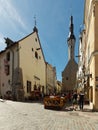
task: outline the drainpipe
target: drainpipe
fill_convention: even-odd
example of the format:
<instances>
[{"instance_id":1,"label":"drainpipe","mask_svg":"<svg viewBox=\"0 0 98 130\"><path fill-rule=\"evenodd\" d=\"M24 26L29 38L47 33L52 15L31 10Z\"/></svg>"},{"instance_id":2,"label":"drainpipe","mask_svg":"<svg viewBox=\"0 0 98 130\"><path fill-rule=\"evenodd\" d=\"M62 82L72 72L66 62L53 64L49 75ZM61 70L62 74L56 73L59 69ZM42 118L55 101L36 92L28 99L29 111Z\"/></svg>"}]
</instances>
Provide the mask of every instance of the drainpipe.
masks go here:
<instances>
[{"instance_id":1,"label":"drainpipe","mask_svg":"<svg viewBox=\"0 0 98 130\"><path fill-rule=\"evenodd\" d=\"M1 64L0 65L0 96L1 96ZM1 60L0 62L1 63ZM1 97L0 97L0 98L1 98Z\"/></svg>"},{"instance_id":2,"label":"drainpipe","mask_svg":"<svg viewBox=\"0 0 98 130\"><path fill-rule=\"evenodd\" d=\"M17 99L16 98L15 90L14 81L14 51L11 49L10 49L12 53L12 82L11 86L12 88L12 92L13 100Z\"/></svg>"},{"instance_id":3,"label":"drainpipe","mask_svg":"<svg viewBox=\"0 0 98 130\"><path fill-rule=\"evenodd\" d=\"M15 99L15 95L16 97L15 92L14 81L13 76L14 78L14 52L12 48L11 49L11 45L15 44L14 43L11 39L7 38L3 38L5 39L5 43L7 44L7 48L12 52L12 81L11 85L12 89L12 97L14 101Z\"/></svg>"},{"instance_id":4,"label":"drainpipe","mask_svg":"<svg viewBox=\"0 0 98 130\"><path fill-rule=\"evenodd\" d=\"M47 92L48 90L47 77L47 62L45 62L45 71L46 83L46 95L49 93Z\"/></svg>"}]
</instances>

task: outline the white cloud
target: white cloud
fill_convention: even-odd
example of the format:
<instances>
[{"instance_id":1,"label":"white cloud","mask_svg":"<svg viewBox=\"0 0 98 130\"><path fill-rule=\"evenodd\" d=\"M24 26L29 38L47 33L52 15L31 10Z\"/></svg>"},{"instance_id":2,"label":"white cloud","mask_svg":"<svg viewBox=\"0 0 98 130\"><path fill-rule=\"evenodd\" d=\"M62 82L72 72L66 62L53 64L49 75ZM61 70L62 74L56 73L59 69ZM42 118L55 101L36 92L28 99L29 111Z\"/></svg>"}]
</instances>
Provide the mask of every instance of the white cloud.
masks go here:
<instances>
[{"instance_id":1,"label":"white cloud","mask_svg":"<svg viewBox=\"0 0 98 130\"><path fill-rule=\"evenodd\" d=\"M6 18L7 22L9 22L13 23L14 27L16 22L18 24L21 26L22 26L23 29L27 30L27 29L21 17L18 12L13 5L12 6L11 0L6 1L8 0L0 0L0 16L4 18Z\"/></svg>"},{"instance_id":2,"label":"white cloud","mask_svg":"<svg viewBox=\"0 0 98 130\"><path fill-rule=\"evenodd\" d=\"M6 47L4 38L3 34L0 33L0 51L4 49Z\"/></svg>"}]
</instances>

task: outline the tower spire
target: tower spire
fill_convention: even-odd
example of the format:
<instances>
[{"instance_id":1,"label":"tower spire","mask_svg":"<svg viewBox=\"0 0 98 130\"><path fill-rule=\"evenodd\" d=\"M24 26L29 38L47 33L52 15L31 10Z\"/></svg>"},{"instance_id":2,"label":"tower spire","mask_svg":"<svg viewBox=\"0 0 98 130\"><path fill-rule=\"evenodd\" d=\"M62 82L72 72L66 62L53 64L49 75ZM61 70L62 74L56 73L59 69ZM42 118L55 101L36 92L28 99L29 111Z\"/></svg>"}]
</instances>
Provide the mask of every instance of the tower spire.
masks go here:
<instances>
[{"instance_id":1,"label":"tower spire","mask_svg":"<svg viewBox=\"0 0 98 130\"><path fill-rule=\"evenodd\" d=\"M34 25L35 23L33 30L33 31L38 33L38 30L36 26L36 16L34 16Z\"/></svg>"},{"instance_id":2,"label":"tower spire","mask_svg":"<svg viewBox=\"0 0 98 130\"><path fill-rule=\"evenodd\" d=\"M72 14L70 18L70 23L69 32L68 41L70 39L74 39L75 41L74 30L73 18Z\"/></svg>"},{"instance_id":3,"label":"tower spire","mask_svg":"<svg viewBox=\"0 0 98 130\"><path fill-rule=\"evenodd\" d=\"M72 35L73 33L73 28L74 30L73 26L74 28L73 23L73 16L71 16L70 21L70 31Z\"/></svg>"},{"instance_id":4,"label":"tower spire","mask_svg":"<svg viewBox=\"0 0 98 130\"><path fill-rule=\"evenodd\" d=\"M74 33L74 27L73 20L73 16L71 16L70 19L70 24L69 31L69 35L67 40L68 46L68 48L69 52L68 50L69 54L69 60L72 59L74 59L74 55L75 41L76 39Z\"/></svg>"},{"instance_id":5,"label":"tower spire","mask_svg":"<svg viewBox=\"0 0 98 130\"><path fill-rule=\"evenodd\" d=\"M36 27L36 16L34 16L34 23Z\"/></svg>"}]
</instances>

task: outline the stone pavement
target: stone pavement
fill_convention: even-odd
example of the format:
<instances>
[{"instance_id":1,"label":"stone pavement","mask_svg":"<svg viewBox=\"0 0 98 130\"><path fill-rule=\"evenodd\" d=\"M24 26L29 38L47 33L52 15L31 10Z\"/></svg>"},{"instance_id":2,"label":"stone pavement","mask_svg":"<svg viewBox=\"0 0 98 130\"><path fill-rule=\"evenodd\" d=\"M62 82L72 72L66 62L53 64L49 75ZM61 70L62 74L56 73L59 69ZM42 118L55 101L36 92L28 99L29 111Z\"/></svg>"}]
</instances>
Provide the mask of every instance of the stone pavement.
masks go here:
<instances>
[{"instance_id":1,"label":"stone pavement","mask_svg":"<svg viewBox=\"0 0 98 130\"><path fill-rule=\"evenodd\" d=\"M73 107L71 103L66 103L63 109L63 110L68 111L66 110L71 110L69 111L73 110ZM92 108L91 110L90 105L86 105L88 104L84 105L84 107L83 111L86 112L92 112ZM79 107L78 105L77 111L81 111L79 109Z\"/></svg>"},{"instance_id":2,"label":"stone pavement","mask_svg":"<svg viewBox=\"0 0 98 130\"><path fill-rule=\"evenodd\" d=\"M71 115L70 119L68 119L72 122L71 123L72 126L69 125L68 130L98 130L98 112L92 112L92 108L91 110L89 105L84 105L84 107L83 111L80 111L79 108L75 111L73 109L72 105L68 104L66 104L62 111L68 112L65 114L68 115L66 114ZM66 130L68 129L63 129Z\"/></svg>"},{"instance_id":3,"label":"stone pavement","mask_svg":"<svg viewBox=\"0 0 98 130\"><path fill-rule=\"evenodd\" d=\"M96 112L91 112L89 108L89 106L84 105L84 110L83 112L78 110L76 111L72 111L72 106L67 106L65 107L60 111L45 109L44 108L43 104L39 102L37 103L18 102L8 101L0 101L0 130L98 130L98 113Z\"/></svg>"}]
</instances>

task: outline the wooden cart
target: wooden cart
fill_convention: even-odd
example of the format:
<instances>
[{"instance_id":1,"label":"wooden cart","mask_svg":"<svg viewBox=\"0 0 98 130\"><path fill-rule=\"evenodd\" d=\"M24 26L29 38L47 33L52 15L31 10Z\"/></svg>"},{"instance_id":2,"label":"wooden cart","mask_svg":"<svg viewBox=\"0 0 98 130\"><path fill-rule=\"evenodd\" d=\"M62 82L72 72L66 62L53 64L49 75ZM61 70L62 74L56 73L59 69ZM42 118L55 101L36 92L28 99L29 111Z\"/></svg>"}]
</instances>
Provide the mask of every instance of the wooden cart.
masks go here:
<instances>
[{"instance_id":1,"label":"wooden cart","mask_svg":"<svg viewBox=\"0 0 98 130\"><path fill-rule=\"evenodd\" d=\"M59 110L63 108L65 104L66 100L66 98L65 97L55 96L48 96L44 98L44 108L46 109L50 109L48 108L52 109L56 109Z\"/></svg>"}]
</instances>

